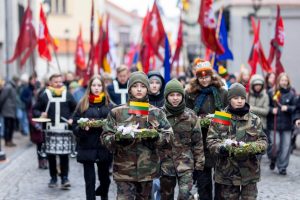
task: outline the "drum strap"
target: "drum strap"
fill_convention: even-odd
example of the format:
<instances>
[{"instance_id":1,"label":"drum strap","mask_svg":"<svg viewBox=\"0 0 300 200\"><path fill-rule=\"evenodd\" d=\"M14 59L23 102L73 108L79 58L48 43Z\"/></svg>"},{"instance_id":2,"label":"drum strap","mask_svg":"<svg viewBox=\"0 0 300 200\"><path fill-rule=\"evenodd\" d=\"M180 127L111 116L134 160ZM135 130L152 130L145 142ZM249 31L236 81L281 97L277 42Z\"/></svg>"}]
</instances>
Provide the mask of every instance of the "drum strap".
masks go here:
<instances>
[{"instance_id":1,"label":"drum strap","mask_svg":"<svg viewBox=\"0 0 300 200\"><path fill-rule=\"evenodd\" d=\"M65 89L62 93L62 96L58 97L53 97L51 91L48 89L45 90L45 91L48 97L50 103L55 103L55 120L54 127L51 128L61 129L65 129L62 127L65 127L65 123L60 123L60 113L61 107L60 103L65 102L66 102L66 96L67 92Z\"/></svg>"},{"instance_id":2,"label":"drum strap","mask_svg":"<svg viewBox=\"0 0 300 200\"><path fill-rule=\"evenodd\" d=\"M114 91L116 94L120 94L121 96L121 104L125 104L126 102L126 95L128 92L127 88L125 89L120 89L119 86L118 82L115 80L113 82Z\"/></svg>"}]
</instances>

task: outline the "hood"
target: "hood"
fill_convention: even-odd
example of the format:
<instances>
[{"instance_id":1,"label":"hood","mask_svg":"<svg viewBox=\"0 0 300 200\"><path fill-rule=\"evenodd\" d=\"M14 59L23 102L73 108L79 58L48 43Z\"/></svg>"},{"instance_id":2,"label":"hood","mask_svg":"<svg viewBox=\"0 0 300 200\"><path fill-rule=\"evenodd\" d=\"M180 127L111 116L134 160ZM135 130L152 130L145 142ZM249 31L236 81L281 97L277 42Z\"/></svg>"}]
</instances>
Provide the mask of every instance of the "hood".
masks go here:
<instances>
[{"instance_id":1,"label":"hood","mask_svg":"<svg viewBox=\"0 0 300 200\"><path fill-rule=\"evenodd\" d=\"M151 71L148 73L148 77L150 80L150 77L155 76L159 77L160 78L162 82L162 86L160 90L160 94L163 94L164 92L165 85L165 81L163 77L160 73L161 72L155 71Z\"/></svg>"},{"instance_id":2,"label":"hood","mask_svg":"<svg viewBox=\"0 0 300 200\"><path fill-rule=\"evenodd\" d=\"M253 85L257 84L261 84L263 85L263 89L264 87L265 82L263 76L260 75L260 74L256 74L252 76L250 80L250 91L251 93L255 92L253 90Z\"/></svg>"}]
</instances>

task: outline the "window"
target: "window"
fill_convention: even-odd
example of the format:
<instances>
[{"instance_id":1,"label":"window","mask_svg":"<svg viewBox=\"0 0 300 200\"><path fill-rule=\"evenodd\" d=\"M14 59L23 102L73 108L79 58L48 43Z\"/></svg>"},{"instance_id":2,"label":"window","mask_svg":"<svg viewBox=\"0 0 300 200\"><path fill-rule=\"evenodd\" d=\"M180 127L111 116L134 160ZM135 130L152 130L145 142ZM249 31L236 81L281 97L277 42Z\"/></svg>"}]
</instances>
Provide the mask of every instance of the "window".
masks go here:
<instances>
[{"instance_id":1,"label":"window","mask_svg":"<svg viewBox=\"0 0 300 200\"><path fill-rule=\"evenodd\" d=\"M50 10L51 14L67 14L67 0L47 0L44 2L47 2L50 8Z\"/></svg>"}]
</instances>

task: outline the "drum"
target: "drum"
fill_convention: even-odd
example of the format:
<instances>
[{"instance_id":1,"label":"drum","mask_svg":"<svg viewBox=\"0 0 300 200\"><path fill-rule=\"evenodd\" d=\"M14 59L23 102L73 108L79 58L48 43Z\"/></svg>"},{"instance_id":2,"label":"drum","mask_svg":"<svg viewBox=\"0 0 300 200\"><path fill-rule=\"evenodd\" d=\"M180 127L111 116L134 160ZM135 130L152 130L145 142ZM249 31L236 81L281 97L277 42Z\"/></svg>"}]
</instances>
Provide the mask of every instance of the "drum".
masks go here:
<instances>
[{"instance_id":1,"label":"drum","mask_svg":"<svg viewBox=\"0 0 300 200\"><path fill-rule=\"evenodd\" d=\"M44 142L43 149L45 153L50 154L55 154L59 155L64 154L71 154L74 148L74 141L72 131L66 130L44 130Z\"/></svg>"}]
</instances>

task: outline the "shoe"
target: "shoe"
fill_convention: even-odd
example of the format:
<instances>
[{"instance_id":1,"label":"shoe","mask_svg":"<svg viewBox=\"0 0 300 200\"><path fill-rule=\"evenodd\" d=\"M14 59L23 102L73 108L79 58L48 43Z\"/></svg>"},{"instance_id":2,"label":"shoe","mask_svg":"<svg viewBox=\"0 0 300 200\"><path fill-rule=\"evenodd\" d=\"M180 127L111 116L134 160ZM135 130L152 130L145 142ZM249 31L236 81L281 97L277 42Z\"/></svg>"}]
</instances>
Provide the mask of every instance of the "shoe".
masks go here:
<instances>
[{"instance_id":1,"label":"shoe","mask_svg":"<svg viewBox=\"0 0 300 200\"><path fill-rule=\"evenodd\" d=\"M274 170L275 168L275 162L271 161L269 168L270 166L270 170Z\"/></svg>"},{"instance_id":2,"label":"shoe","mask_svg":"<svg viewBox=\"0 0 300 200\"><path fill-rule=\"evenodd\" d=\"M15 147L17 145L11 141L7 141L9 142L5 142L5 146L8 147Z\"/></svg>"},{"instance_id":3,"label":"shoe","mask_svg":"<svg viewBox=\"0 0 300 200\"><path fill-rule=\"evenodd\" d=\"M71 186L70 182L67 177L62 177L61 185L61 189L69 189Z\"/></svg>"},{"instance_id":4,"label":"shoe","mask_svg":"<svg viewBox=\"0 0 300 200\"><path fill-rule=\"evenodd\" d=\"M286 169L283 169L279 171L279 174L282 175L287 175Z\"/></svg>"},{"instance_id":5,"label":"shoe","mask_svg":"<svg viewBox=\"0 0 300 200\"><path fill-rule=\"evenodd\" d=\"M51 178L49 183L48 186L50 188L58 187L57 186L57 179L55 178Z\"/></svg>"}]
</instances>

